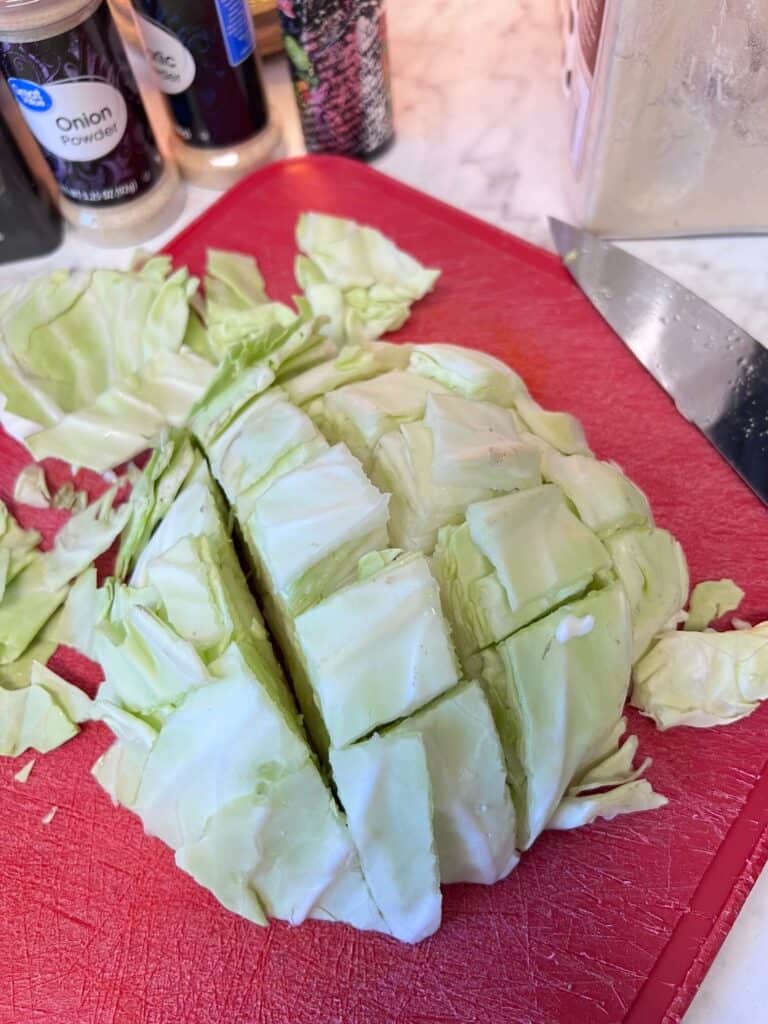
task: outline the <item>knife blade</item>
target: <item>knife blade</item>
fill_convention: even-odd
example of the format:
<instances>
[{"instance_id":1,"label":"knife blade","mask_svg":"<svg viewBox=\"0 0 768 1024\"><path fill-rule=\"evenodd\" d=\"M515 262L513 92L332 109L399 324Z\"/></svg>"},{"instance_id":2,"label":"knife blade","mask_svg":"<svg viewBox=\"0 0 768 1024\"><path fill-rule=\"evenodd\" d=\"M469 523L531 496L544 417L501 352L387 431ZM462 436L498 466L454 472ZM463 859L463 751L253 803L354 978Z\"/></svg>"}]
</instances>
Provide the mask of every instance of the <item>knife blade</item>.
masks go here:
<instances>
[{"instance_id":1,"label":"knife blade","mask_svg":"<svg viewBox=\"0 0 768 1024\"><path fill-rule=\"evenodd\" d=\"M555 246L570 274L603 318L674 401L681 414L694 423L764 503L768 504L768 350L715 308L671 278L604 239L551 217L550 228Z\"/></svg>"}]
</instances>

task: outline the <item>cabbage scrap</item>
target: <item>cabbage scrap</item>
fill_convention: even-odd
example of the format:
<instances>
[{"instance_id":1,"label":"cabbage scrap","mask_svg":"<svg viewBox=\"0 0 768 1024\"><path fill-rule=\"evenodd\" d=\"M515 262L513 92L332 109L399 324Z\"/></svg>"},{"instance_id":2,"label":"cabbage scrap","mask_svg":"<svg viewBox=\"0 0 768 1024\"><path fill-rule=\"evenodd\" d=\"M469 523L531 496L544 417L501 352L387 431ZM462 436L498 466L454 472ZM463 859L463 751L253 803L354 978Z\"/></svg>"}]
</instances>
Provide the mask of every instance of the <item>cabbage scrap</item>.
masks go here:
<instances>
[{"instance_id":1,"label":"cabbage scrap","mask_svg":"<svg viewBox=\"0 0 768 1024\"><path fill-rule=\"evenodd\" d=\"M440 272L426 268L375 229L359 225L351 221L318 213L304 213L299 218L296 230L296 242L302 254L296 258L295 277L313 313L328 317L328 334L339 345L373 340L389 330L397 330L407 320L412 304L432 290Z\"/></svg>"},{"instance_id":2,"label":"cabbage scrap","mask_svg":"<svg viewBox=\"0 0 768 1024\"><path fill-rule=\"evenodd\" d=\"M78 733L78 723L89 720L92 716L92 702L85 693L38 662L32 661L27 683L11 689L7 684L0 684L0 756L16 756L31 748L44 753L59 746Z\"/></svg>"},{"instance_id":3,"label":"cabbage scrap","mask_svg":"<svg viewBox=\"0 0 768 1024\"><path fill-rule=\"evenodd\" d=\"M572 783L546 827L553 829L569 829L583 826L600 818L611 820L619 815L660 808L668 803L665 797L655 792L649 782L641 778L651 764L651 759L647 758L634 768L633 763L639 744L636 736L628 736L622 744L621 738L626 729L626 719L620 719L603 756Z\"/></svg>"},{"instance_id":4,"label":"cabbage scrap","mask_svg":"<svg viewBox=\"0 0 768 1024\"><path fill-rule=\"evenodd\" d=\"M17 575L40 555L37 549L41 538L37 531L23 529L14 519L4 504L0 500L0 603L3 598L7 587Z\"/></svg>"},{"instance_id":5,"label":"cabbage scrap","mask_svg":"<svg viewBox=\"0 0 768 1024\"><path fill-rule=\"evenodd\" d=\"M51 496L47 484L43 467L33 462L25 466L19 473L15 481L13 495L14 501L37 508L51 508Z\"/></svg>"},{"instance_id":6,"label":"cabbage scrap","mask_svg":"<svg viewBox=\"0 0 768 1024\"><path fill-rule=\"evenodd\" d=\"M734 722L754 712L761 701L768 699L768 622L750 628L721 632L670 631L663 634L634 668L633 677L632 703L653 720L661 730L681 725L703 728Z\"/></svg>"},{"instance_id":7,"label":"cabbage scrap","mask_svg":"<svg viewBox=\"0 0 768 1024\"><path fill-rule=\"evenodd\" d=\"M727 613L737 610L744 597L744 591L728 578L715 581L707 581L698 583L691 592L688 612L684 625L685 630L699 631L708 628L711 623Z\"/></svg>"},{"instance_id":8,"label":"cabbage scrap","mask_svg":"<svg viewBox=\"0 0 768 1024\"><path fill-rule=\"evenodd\" d=\"M184 344L191 318L190 304L198 283L183 269L171 273L166 261L150 261L138 271L99 270L77 273L59 271L18 286L5 296L0 316L0 422L11 435L26 444L37 460L52 455L101 472L140 453L165 425L182 423L191 406L206 388L214 372L209 362Z\"/></svg>"},{"instance_id":9,"label":"cabbage scrap","mask_svg":"<svg viewBox=\"0 0 768 1024\"><path fill-rule=\"evenodd\" d=\"M19 658L65 600L69 590L69 584L101 554L107 550L124 527L128 516L128 506L112 508L117 488L113 487L89 507L71 517L58 534L51 550L41 553L14 577L6 588L0 607L0 664L7 664Z\"/></svg>"},{"instance_id":10,"label":"cabbage scrap","mask_svg":"<svg viewBox=\"0 0 768 1024\"><path fill-rule=\"evenodd\" d=\"M246 254L212 249L207 251L205 282L205 319L208 330L207 334L213 360L218 363L232 345L258 338L271 328L285 329L297 320L297 313L282 303L270 301L256 261Z\"/></svg>"}]
</instances>

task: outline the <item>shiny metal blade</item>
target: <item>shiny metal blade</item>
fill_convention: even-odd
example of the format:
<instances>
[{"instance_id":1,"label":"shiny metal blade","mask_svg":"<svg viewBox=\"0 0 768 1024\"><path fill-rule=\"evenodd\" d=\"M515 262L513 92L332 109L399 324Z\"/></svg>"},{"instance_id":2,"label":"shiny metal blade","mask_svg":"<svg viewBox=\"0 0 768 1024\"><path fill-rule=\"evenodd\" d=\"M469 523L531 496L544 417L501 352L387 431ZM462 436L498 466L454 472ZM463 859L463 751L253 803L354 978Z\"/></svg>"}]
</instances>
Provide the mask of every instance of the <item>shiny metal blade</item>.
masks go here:
<instances>
[{"instance_id":1,"label":"shiny metal blade","mask_svg":"<svg viewBox=\"0 0 768 1024\"><path fill-rule=\"evenodd\" d=\"M550 217L551 235L567 269L598 311L675 402L680 412L698 427L754 491L768 505L768 350L717 310L671 278L614 245L588 232Z\"/></svg>"}]
</instances>

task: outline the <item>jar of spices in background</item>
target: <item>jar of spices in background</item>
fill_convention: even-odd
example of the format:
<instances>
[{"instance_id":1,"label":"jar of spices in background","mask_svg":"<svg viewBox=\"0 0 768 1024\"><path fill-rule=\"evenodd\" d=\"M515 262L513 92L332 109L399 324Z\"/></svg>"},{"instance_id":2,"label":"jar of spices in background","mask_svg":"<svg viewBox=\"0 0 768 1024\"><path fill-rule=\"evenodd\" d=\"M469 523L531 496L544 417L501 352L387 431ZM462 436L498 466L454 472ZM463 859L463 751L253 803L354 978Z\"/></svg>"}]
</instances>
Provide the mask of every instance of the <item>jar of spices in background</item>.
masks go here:
<instances>
[{"instance_id":1,"label":"jar of spices in background","mask_svg":"<svg viewBox=\"0 0 768 1024\"><path fill-rule=\"evenodd\" d=\"M61 194L60 206L65 217L99 245L130 245L141 241L170 225L183 207L184 195L175 169L164 161L147 118L134 77L106 0L0 0L0 68L26 121L50 165Z\"/></svg>"},{"instance_id":2,"label":"jar of spices in background","mask_svg":"<svg viewBox=\"0 0 768 1024\"><path fill-rule=\"evenodd\" d=\"M368 160L382 153L393 140L392 106L384 6L383 0L276 0L279 13L307 151L341 154Z\"/></svg>"},{"instance_id":3,"label":"jar of spices in background","mask_svg":"<svg viewBox=\"0 0 768 1024\"><path fill-rule=\"evenodd\" d=\"M172 153L184 176L196 184L213 188L226 188L248 172L275 157L281 134L270 120L257 52L252 18L245 0L133 0L136 21L160 90L166 95L175 134Z\"/></svg>"}]
</instances>

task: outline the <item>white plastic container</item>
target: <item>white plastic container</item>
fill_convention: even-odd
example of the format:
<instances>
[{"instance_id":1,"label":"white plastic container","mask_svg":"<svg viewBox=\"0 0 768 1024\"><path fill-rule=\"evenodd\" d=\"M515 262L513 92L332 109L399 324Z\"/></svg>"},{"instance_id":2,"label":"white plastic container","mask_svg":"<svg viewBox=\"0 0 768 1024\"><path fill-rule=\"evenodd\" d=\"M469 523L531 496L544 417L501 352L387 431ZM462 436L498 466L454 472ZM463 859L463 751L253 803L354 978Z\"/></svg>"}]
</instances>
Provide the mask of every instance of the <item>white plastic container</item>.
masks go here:
<instances>
[{"instance_id":1,"label":"white plastic container","mask_svg":"<svg viewBox=\"0 0 768 1024\"><path fill-rule=\"evenodd\" d=\"M759 0L698 0L565 0L565 81L570 113L570 132L566 162L569 194L573 212L583 225L606 235L632 237L766 231L768 227L768 192L764 178L768 164L768 4Z\"/></svg>"},{"instance_id":2,"label":"white plastic container","mask_svg":"<svg viewBox=\"0 0 768 1024\"><path fill-rule=\"evenodd\" d=\"M62 214L95 244L107 246L133 245L170 226L184 205L184 194L176 170L165 162L157 146L131 70L106 0L0 0L0 68L22 113L49 164L59 188Z\"/></svg>"}]
</instances>

